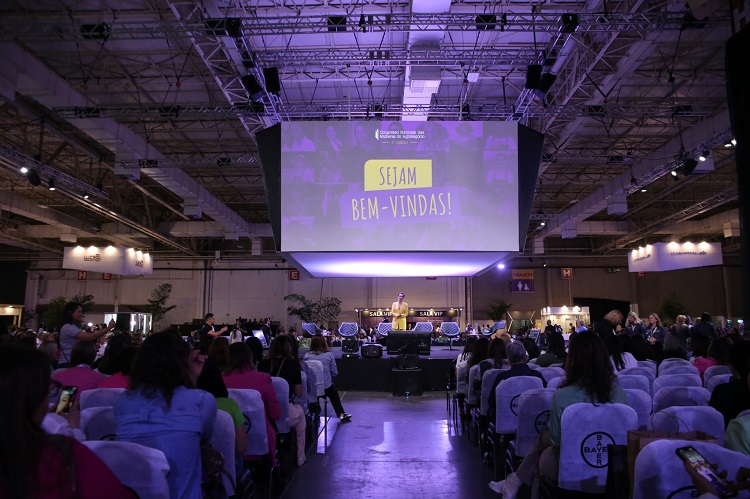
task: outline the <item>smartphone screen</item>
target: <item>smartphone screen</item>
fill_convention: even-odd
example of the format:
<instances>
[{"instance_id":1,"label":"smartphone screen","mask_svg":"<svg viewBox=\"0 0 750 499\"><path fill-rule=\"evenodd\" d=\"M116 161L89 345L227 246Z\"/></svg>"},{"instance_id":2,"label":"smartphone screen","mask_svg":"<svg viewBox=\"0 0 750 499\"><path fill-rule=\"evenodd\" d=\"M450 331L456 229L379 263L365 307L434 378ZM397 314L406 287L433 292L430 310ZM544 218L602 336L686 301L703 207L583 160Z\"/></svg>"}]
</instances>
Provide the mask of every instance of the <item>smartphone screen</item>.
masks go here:
<instances>
[{"instance_id":1,"label":"smartphone screen","mask_svg":"<svg viewBox=\"0 0 750 499\"><path fill-rule=\"evenodd\" d=\"M733 497L738 494L728 490L729 483L720 476L717 472L695 448L689 446L676 449L677 455L684 461L688 462L695 470L709 481L714 486L721 497Z\"/></svg>"},{"instance_id":2,"label":"smartphone screen","mask_svg":"<svg viewBox=\"0 0 750 499\"><path fill-rule=\"evenodd\" d=\"M76 386L64 386L61 390L60 398L57 406L56 413L59 414L68 414L72 406L75 399L75 395L78 389Z\"/></svg>"}]
</instances>

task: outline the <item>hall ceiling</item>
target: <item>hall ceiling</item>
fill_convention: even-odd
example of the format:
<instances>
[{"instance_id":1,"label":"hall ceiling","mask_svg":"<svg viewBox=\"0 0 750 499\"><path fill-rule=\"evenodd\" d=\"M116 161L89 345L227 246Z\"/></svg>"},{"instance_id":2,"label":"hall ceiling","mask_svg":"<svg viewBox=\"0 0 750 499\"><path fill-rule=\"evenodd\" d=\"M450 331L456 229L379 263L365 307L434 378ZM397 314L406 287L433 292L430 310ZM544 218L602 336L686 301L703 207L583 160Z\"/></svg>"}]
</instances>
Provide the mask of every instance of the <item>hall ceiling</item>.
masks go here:
<instances>
[{"instance_id":1,"label":"hall ceiling","mask_svg":"<svg viewBox=\"0 0 750 499\"><path fill-rule=\"evenodd\" d=\"M547 135L534 202L525 251L557 255L622 254L643 242L695 238L725 242L728 251L738 252L737 231L724 231L737 226L735 161L732 148L723 147L730 137L724 78L724 45L731 33L728 8L697 23L682 2L517 1L275 0L222 1L110 0L5 0L0 3L0 213L0 259L28 259L30 255L60 254L73 235L78 244L129 244L169 257L212 257L218 249L227 257L250 258L273 254L270 225L254 133L281 120L397 120L406 115L435 120L515 120ZM417 67L440 67L440 89L425 104L408 104L404 98L407 74ZM713 173L671 179L670 171L681 165L685 156L710 148L715 166ZM279 68L280 93L265 92L253 102L240 77L250 74L263 84L263 68ZM526 89L527 67L536 63L557 77L546 94ZM596 198L597 191L627 195L627 213L608 215L609 198ZM24 164L40 167L42 184L34 187L18 170ZM58 178L54 193L47 188L50 174Z\"/></svg>"}]
</instances>

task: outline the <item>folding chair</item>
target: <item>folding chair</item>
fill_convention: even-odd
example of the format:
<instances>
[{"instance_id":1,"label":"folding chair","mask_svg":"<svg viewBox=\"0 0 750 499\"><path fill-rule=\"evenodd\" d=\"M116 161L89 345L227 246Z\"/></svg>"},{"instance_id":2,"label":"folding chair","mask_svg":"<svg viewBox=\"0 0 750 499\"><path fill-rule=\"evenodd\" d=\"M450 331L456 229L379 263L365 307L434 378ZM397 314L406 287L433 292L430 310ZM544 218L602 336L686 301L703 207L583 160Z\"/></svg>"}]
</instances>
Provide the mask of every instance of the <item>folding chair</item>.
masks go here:
<instances>
[{"instance_id":1,"label":"folding chair","mask_svg":"<svg viewBox=\"0 0 750 499\"><path fill-rule=\"evenodd\" d=\"M651 398L650 388L649 384L649 380L644 376L640 375L621 375L617 377L617 381L620 387L624 389L638 389L642 390L649 395L649 398Z\"/></svg>"},{"instance_id":2,"label":"folding chair","mask_svg":"<svg viewBox=\"0 0 750 499\"><path fill-rule=\"evenodd\" d=\"M652 407L653 403L651 396L645 391L641 389L623 388L623 391L627 394L629 406L634 409L638 418L638 430L647 430L650 424Z\"/></svg>"},{"instance_id":3,"label":"folding chair","mask_svg":"<svg viewBox=\"0 0 750 499\"><path fill-rule=\"evenodd\" d=\"M721 375L732 374L731 367L724 365L716 365L710 367L704 372L703 377L704 383L704 387L708 388L708 383L711 378L717 375Z\"/></svg>"},{"instance_id":4,"label":"folding chair","mask_svg":"<svg viewBox=\"0 0 750 499\"><path fill-rule=\"evenodd\" d=\"M542 375L545 379L546 383L553 379L557 377L565 377L565 372L563 368L557 367L544 367L537 369Z\"/></svg>"},{"instance_id":5,"label":"folding chair","mask_svg":"<svg viewBox=\"0 0 750 499\"><path fill-rule=\"evenodd\" d=\"M114 441L116 431L113 407L93 407L82 410L80 414L80 428L86 436L86 439L90 441Z\"/></svg>"},{"instance_id":6,"label":"folding chair","mask_svg":"<svg viewBox=\"0 0 750 499\"><path fill-rule=\"evenodd\" d=\"M685 365L689 366L693 365L687 359L672 358L670 359L664 359L658 366L658 373L661 374L663 370L667 370L670 366L681 365Z\"/></svg>"},{"instance_id":7,"label":"folding chair","mask_svg":"<svg viewBox=\"0 0 750 499\"><path fill-rule=\"evenodd\" d=\"M669 386L661 389L654 394L652 412L656 413L668 407L677 406L707 406L711 396L710 392L705 388L692 386L688 387L682 386Z\"/></svg>"},{"instance_id":8,"label":"folding chair","mask_svg":"<svg viewBox=\"0 0 750 499\"><path fill-rule=\"evenodd\" d=\"M684 374L689 375L696 375L700 376L700 372L695 366L689 365L683 365L680 364L676 365L672 365L659 371L659 377L670 375Z\"/></svg>"},{"instance_id":9,"label":"folding chair","mask_svg":"<svg viewBox=\"0 0 750 499\"><path fill-rule=\"evenodd\" d=\"M653 392L655 395L659 390L665 387L676 386L683 386L702 387L703 385L699 375L697 374L666 374L658 376L654 381Z\"/></svg>"},{"instance_id":10,"label":"folding chair","mask_svg":"<svg viewBox=\"0 0 750 499\"><path fill-rule=\"evenodd\" d=\"M706 387L712 394L717 385L726 384L734 378L734 374L718 374L711 377L706 383Z\"/></svg>"}]
</instances>

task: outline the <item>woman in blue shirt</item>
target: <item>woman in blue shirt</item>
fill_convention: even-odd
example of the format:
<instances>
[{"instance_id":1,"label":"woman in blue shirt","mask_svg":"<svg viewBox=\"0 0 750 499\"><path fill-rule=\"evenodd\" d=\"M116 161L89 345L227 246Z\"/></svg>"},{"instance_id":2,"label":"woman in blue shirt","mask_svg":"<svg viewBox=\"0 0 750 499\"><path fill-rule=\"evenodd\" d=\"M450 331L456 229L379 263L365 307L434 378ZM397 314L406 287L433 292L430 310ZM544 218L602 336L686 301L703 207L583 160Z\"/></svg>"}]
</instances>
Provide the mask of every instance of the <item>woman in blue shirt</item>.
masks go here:
<instances>
[{"instance_id":1,"label":"woman in blue shirt","mask_svg":"<svg viewBox=\"0 0 750 499\"><path fill-rule=\"evenodd\" d=\"M167 478L172 498L201 499L201 445L209 442L212 433L217 412L217 404L215 398L207 392L193 388L206 360L198 351L190 351L186 342L169 333L159 333L147 338L136 357L130 375L130 389L120 396L114 406L117 440L133 442L160 450L166 455L170 468Z\"/></svg>"}]
</instances>

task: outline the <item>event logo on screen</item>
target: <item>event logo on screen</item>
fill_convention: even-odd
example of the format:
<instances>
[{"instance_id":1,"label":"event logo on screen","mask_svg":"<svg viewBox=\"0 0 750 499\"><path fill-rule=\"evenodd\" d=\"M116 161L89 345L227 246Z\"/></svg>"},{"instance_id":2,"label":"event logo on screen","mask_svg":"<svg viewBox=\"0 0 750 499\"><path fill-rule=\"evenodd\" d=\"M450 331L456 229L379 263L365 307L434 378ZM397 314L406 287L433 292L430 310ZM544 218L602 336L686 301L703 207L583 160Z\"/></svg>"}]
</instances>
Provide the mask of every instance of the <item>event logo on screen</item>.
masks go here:
<instances>
[{"instance_id":1,"label":"event logo on screen","mask_svg":"<svg viewBox=\"0 0 750 499\"><path fill-rule=\"evenodd\" d=\"M451 187L434 188L432 182L432 160L428 159L388 160L367 160L364 165L364 192L350 192L341 197L341 221L343 227L351 227L382 224L409 223L416 221L429 222L459 214L453 205L456 194Z\"/></svg>"}]
</instances>

